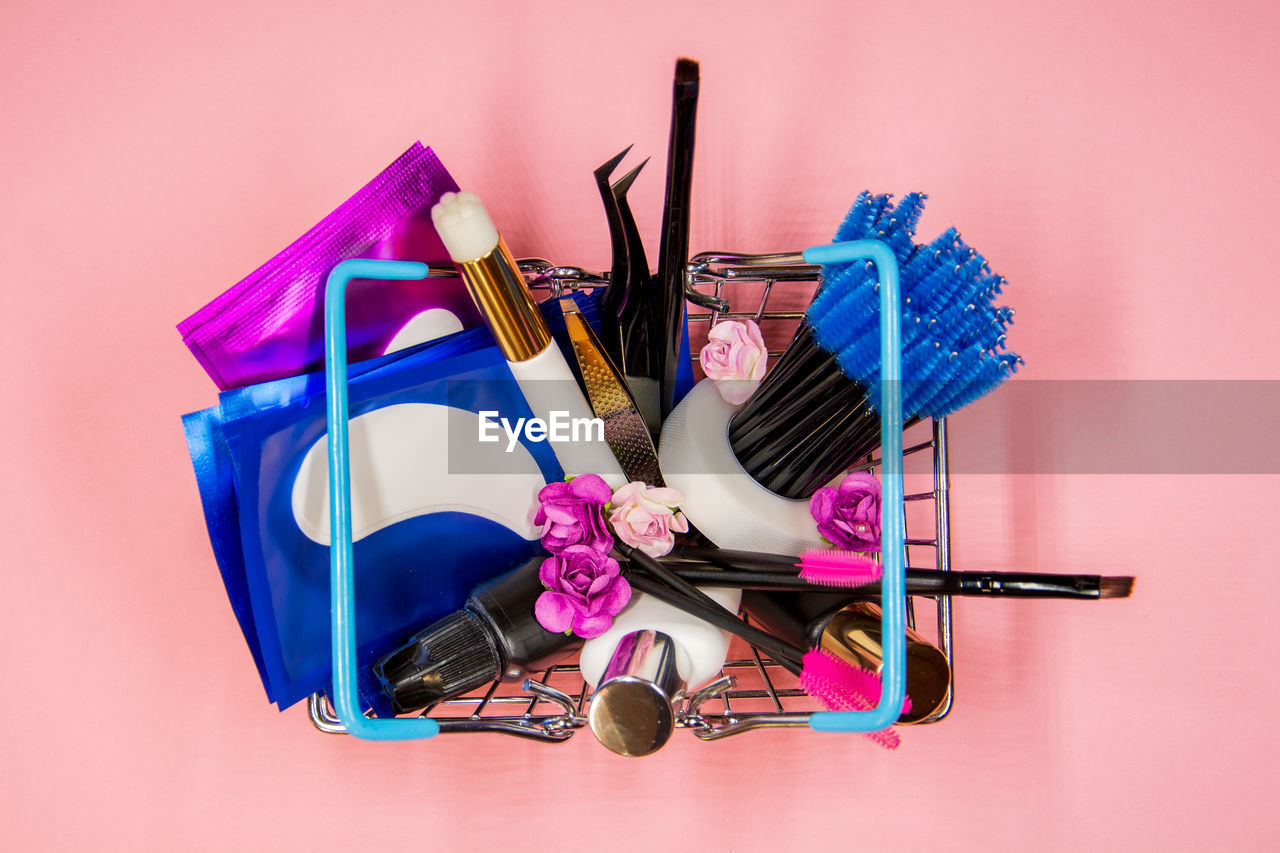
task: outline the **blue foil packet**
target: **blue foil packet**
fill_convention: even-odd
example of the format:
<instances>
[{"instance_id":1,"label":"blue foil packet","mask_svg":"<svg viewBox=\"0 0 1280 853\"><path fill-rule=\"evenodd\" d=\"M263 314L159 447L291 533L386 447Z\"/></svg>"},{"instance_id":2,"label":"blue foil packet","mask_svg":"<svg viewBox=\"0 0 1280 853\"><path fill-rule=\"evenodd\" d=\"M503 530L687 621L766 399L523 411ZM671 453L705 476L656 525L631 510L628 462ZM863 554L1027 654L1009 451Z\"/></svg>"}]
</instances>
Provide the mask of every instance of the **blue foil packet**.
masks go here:
<instances>
[{"instance_id":1,"label":"blue foil packet","mask_svg":"<svg viewBox=\"0 0 1280 853\"><path fill-rule=\"evenodd\" d=\"M316 691L327 690L331 681L327 520L326 488L297 498L299 475L307 468L312 486L324 479L325 396L323 374L308 374L225 392L219 406L183 418L211 542L230 601L270 699L282 709ZM519 532L473 512L446 511L398 516L394 508L355 541L357 629L362 700L382 716L392 711L368 670L372 663L438 617L458 609L473 586L542 551L535 530ZM362 423L373 420L442 406L471 413L489 409L513 420L531 415L487 329L475 329L349 366L353 470ZM563 476L549 444L522 442L526 473L536 471L537 481L525 480L531 509L537 485ZM563 342L563 318L554 302L542 308L554 337ZM595 324L595 298L576 296L586 319ZM384 447L397 460L404 454Z\"/></svg>"},{"instance_id":2,"label":"blue foil packet","mask_svg":"<svg viewBox=\"0 0 1280 853\"><path fill-rule=\"evenodd\" d=\"M460 608L473 586L541 552L541 545L529 519L541 485L564 476L549 445L532 442L503 462L523 463L522 472L484 477L448 474L450 415L465 410L474 424L480 410L496 411L513 420L532 416L498 349L490 347L424 365L374 373L350 385L353 503L355 507L356 625L362 668L408 639L414 630ZM239 522L253 615L265 668L277 703L282 708L329 685L331 648L326 431L324 397L316 395L237 421L228 434L238 433ZM492 513L512 520L505 526L468 507L486 508L486 498L499 505ZM377 690L363 696L376 710Z\"/></svg>"}]
</instances>

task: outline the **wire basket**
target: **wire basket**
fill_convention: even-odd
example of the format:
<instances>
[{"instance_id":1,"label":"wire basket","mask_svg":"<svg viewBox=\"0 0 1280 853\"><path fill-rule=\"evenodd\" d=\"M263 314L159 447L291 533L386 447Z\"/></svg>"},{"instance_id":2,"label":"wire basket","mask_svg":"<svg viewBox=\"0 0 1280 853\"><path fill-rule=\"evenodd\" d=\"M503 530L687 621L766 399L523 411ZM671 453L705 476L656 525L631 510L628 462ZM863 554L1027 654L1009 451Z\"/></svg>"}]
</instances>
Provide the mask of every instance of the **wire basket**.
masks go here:
<instances>
[{"instance_id":1,"label":"wire basket","mask_svg":"<svg viewBox=\"0 0 1280 853\"><path fill-rule=\"evenodd\" d=\"M721 319L755 319L767 341L788 341L817 285L819 268L790 253L758 255L712 252L694 256L685 268L691 348L695 356L711 325ZM563 664L516 683L495 680L488 688L444 701L418 715L433 720L440 733L488 732L553 743L564 742L587 723L586 710L592 694L575 664ZM719 678L678 700L677 726L691 730L698 739L713 740L751 730L809 726L811 713L824 710L797 686L795 676L736 637ZM931 487L904 494L907 564L922 564L921 552L932 552L934 568L950 570L947 424L944 419L909 427L904 436L904 458L930 451L931 460L923 476L931 479ZM518 264L535 296L557 297L564 293L607 285L608 276L574 267L556 266L543 259L524 259ZM954 674L950 597L933 598L937 644ZM347 730L324 693L311 695L308 707L312 724L323 733L345 734ZM952 707L953 679L940 706L919 724L937 722L946 717ZM906 622L915 629L915 599L930 596L906 596ZM870 457L856 469L874 471L880 460ZM451 269L430 269L429 277L457 276ZM932 527L925 536L919 528ZM742 308L750 301L755 310Z\"/></svg>"}]
</instances>

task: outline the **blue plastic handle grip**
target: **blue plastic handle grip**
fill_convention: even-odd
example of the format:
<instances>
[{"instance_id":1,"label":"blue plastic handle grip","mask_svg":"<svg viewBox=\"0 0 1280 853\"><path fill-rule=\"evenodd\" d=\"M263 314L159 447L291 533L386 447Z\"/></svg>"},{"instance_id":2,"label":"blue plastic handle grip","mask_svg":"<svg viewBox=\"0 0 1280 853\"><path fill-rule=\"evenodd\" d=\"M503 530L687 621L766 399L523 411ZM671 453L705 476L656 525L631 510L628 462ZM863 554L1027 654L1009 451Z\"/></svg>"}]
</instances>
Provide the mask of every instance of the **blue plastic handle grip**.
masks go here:
<instances>
[{"instance_id":1,"label":"blue plastic handle grip","mask_svg":"<svg viewBox=\"0 0 1280 853\"><path fill-rule=\"evenodd\" d=\"M867 259L874 262L879 279L881 323L881 408L883 571L881 594L883 647L882 694L876 708L867 711L817 712L810 715L810 727L817 731L848 732L868 732L884 729L895 723L900 715L905 693L905 564L902 438L903 431L900 332L900 297L898 267L895 257L884 243L874 240L858 240L809 248L802 253L806 263L823 265Z\"/></svg>"},{"instance_id":2,"label":"blue plastic handle grip","mask_svg":"<svg viewBox=\"0 0 1280 853\"><path fill-rule=\"evenodd\" d=\"M410 280L425 278L429 268L422 263L382 260L348 260L335 267L328 279L325 300L325 344L330 501L332 629L335 710L349 733L359 738L387 741L433 738L439 731L438 721L427 718L377 720L362 715L357 690L353 558L349 464L345 296L347 284L357 278ZM813 247L804 252L805 262L822 265L868 259L874 262L880 279L883 404L881 410L883 569L881 602L883 614L884 657L881 700L871 711L819 712L810 715L810 727L815 731L864 732L884 729L897 721L905 694L904 531L903 518L900 305L897 262L889 249L880 241L864 240Z\"/></svg>"},{"instance_id":3,"label":"blue plastic handle grip","mask_svg":"<svg viewBox=\"0 0 1280 853\"><path fill-rule=\"evenodd\" d=\"M349 461L345 292L351 279L415 280L427 277L428 265L415 262L358 259L340 262L328 276L325 298L325 346L331 547L330 551L331 617L334 704L338 715L349 733L362 739L392 741L432 738L439 732L439 722L429 718L395 719L369 719L361 712L357 686L352 527Z\"/></svg>"}]
</instances>

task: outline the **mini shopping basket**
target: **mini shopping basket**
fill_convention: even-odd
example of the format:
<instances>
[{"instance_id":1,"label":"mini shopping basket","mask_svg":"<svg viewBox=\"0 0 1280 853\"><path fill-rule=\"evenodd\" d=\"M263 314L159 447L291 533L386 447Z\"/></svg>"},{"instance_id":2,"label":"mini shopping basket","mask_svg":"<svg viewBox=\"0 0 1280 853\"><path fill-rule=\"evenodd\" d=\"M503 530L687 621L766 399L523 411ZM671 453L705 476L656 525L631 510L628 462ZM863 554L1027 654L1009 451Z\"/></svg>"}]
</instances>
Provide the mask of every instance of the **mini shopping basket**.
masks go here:
<instances>
[{"instance_id":1,"label":"mini shopping basket","mask_svg":"<svg viewBox=\"0 0 1280 853\"><path fill-rule=\"evenodd\" d=\"M748 646L749 657L726 661L722 677L685 697L676 723L706 741L754 729L805 726L817 731L862 732L884 729L896 721L905 690L905 626L914 623L913 601L904 595L904 573L909 547L933 548L938 570L950 569L947 436L945 419L932 422L931 438L904 448L900 382L900 300L896 260L885 245L873 239L813 247L802 252L759 255L708 252L694 257L686 266L686 293L691 304L689 324L704 331L720 318L753 318L763 326L801 320L802 311L770 310L770 301L785 291L804 299L803 285L815 286L821 264L866 260L874 264L879 278L882 360L881 458L867 460L863 468L879 467L883 483L883 577L881 592L884 645L881 702L870 711L815 711L812 700L796 687L778 686L789 674ZM504 691L501 680L474 694L445 701L415 717L381 719L361 713L356 687L356 639L354 633L354 575L347 425L345 300L346 286L352 279L414 279L457 275L452 268L431 269L422 263L378 260L349 260L338 265L329 276L325 302L325 341L330 504L333 668L333 704L318 692L309 699L309 717L318 730L376 740L428 739L440 733L495 732L548 742L564 742L588 721L584 713L591 694L574 664L555 666L535 678L526 678L515 695ZM535 259L519 262L530 288L551 294L607 285L608 277ZM903 456L931 449L933 489L908 495L903 494ZM907 538L905 502L933 499L935 527L933 538ZM761 294L755 312L734 311L723 290L737 283L759 285ZM950 599L936 599L938 644L949 665L953 662ZM951 710L951 686L943 703L925 722L939 721Z\"/></svg>"}]
</instances>

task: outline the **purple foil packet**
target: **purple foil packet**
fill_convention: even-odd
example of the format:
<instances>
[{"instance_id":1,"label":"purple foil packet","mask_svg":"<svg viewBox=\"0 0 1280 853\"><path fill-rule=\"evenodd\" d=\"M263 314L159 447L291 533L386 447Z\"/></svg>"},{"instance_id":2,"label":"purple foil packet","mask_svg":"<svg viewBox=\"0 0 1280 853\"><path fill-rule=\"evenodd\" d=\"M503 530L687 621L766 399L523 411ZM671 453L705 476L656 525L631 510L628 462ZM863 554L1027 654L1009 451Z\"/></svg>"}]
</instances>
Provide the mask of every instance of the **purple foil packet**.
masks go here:
<instances>
[{"instance_id":1,"label":"purple foil packet","mask_svg":"<svg viewBox=\"0 0 1280 853\"><path fill-rule=\"evenodd\" d=\"M429 211L443 193L459 189L432 150L416 143L374 179L280 253L177 326L183 340L222 391L315 370L323 366L323 296L326 277L336 264L349 258L377 258L419 261L452 269L452 263L431 222ZM357 280L347 290L348 357L352 363L479 324L483 322L459 277L403 281Z\"/></svg>"}]
</instances>

